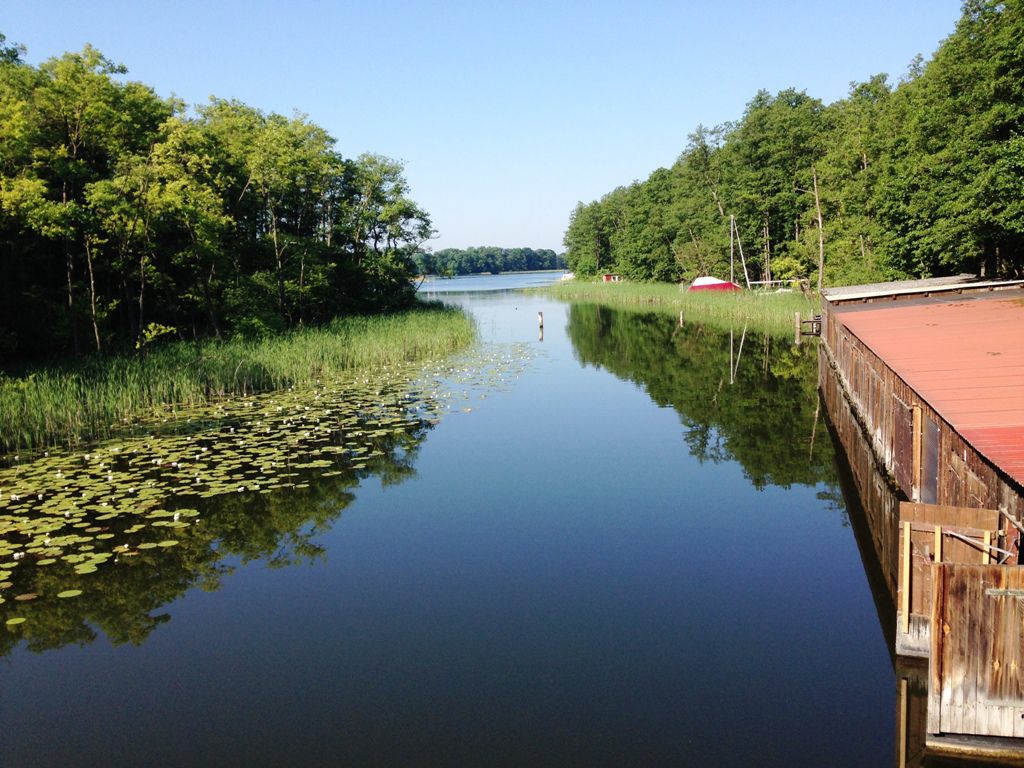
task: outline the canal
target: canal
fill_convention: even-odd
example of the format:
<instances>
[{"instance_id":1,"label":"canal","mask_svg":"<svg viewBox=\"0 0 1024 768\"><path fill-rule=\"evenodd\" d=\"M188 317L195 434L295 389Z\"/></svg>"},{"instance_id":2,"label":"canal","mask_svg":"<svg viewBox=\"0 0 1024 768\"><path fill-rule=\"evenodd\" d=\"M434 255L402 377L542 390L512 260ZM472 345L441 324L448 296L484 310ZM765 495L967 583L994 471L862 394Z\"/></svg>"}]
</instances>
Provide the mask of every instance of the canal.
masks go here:
<instances>
[{"instance_id":1,"label":"canal","mask_svg":"<svg viewBox=\"0 0 1024 768\"><path fill-rule=\"evenodd\" d=\"M288 485L162 504L168 512L196 513L203 522L141 552L146 568L102 563L78 597L49 603L27 622L6 628L0 679L0 765L182 765L876 766L893 764L896 695L893 666L844 502L834 449L818 405L816 350L738 328L726 329L505 291L521 277L463 278L424 285L421 291L465 307L477 320L484 347L438 368L429 398L368 394L360 415L382 397L392 411L360 431L368 441L350 472L325 471L324 452L298 466ZM209 422L216 435L236 434L231 414ZM200 427L183 439L219 445Z\"/></svg>"}]
</instances>

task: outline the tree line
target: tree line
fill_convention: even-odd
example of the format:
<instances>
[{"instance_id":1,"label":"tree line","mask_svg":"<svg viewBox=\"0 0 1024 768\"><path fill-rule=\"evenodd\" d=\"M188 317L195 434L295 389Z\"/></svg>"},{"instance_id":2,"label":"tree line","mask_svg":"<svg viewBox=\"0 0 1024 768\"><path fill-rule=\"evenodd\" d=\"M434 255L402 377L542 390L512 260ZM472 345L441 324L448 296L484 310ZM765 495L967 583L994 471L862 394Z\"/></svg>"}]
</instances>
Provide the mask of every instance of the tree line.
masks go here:
<instances>
[{"instance_id":1,"label":"tree line","mask_svg":"<svg viewBox=\"0 0 1024 768\"><path fill-rule=\"evenodd\" d=\"M464 249L447 248L434 252L419 252L413 256L420 274L427 274L448 276L472 274L562 269L566 266L565 256L548 249L484 247L473 247Z\"/></svg>"},{"instance_id":2,"label":"tree line","mask_svg":"<svg viewBox=\"0 0 1024 768\"><path fill-rule=\"evenodd\" d=\"M373 153L349 159L336 150L334 137L303 115L269 114L240 102L215 98L191 111L177 99L160 97L149 86L123 78L127 71L90 46L32 66L24 62L25 49L0 37L0 326L0 363L41 355L64 355L142 347L159 336L191 338L232 334L261 335L350 313L383 310L405 305L414 299L412 254L433 234L429 215L412 201L401 163Z\"/></svg>"},{"instance_id":3,"label":"tree line","mask_svg":"<svg viewBox=\"0 0 1024 768\"><path fill-rule=\"evenodd\" d=\"M827 105L799 90L758 91L738 121L714 127L698 126L674 165L654 171L647 180L620 187L572 212L565 238L569 268L583 277L613 271L631 279L677 281L707 274L729 275L730 253L735 253L737 280L743 281L739 252L742 248L753 281L807 278L821 286L961 273L1010 276L1024 275L1024 41L1024 4L1019 0L967 0L955 29L926 64L919 56L895 86L884 73L851 85L848 97Z\"/></svg>"}]
</instances>

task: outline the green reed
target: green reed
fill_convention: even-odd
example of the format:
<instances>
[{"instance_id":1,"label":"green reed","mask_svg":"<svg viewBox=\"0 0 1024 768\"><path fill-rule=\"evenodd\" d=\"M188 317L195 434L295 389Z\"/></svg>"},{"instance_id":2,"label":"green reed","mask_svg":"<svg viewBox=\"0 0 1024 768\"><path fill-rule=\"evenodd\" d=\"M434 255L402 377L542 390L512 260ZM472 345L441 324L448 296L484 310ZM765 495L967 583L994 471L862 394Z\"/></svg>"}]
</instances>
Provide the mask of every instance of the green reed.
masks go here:
<instances>
[{"instance_id":1,"label":"green reed","mask_svg":"<svg viewBox=\"0 0 1024 768\"><path fill-rule=\"evenodd\" d=\"M621 282L617 283L584 282L573 280L537 290L561 299L573 301L587 301L628 309L638 309L684 315L684 321L703 322L727 328L745 324L753 330L774 335L793 334L795 313L800 312L805 319L818 312L818 304L797 291L689 292L686 287L674 284Z\"/></svg>"},{"instance_id":2,"label":"green reed","mask_svg":"<svg viewBox=\"0 0 1024 768\"><path fill-rule=\"evenodd\" d=\"M40 368L16 379L0 375L0 449L8 451L75 444L109 435L160 408L188 409L229 395L241 395L311 383L341 371L438 359L471 343L477 334L472 319L459 310L432 305L399 314L338 319L323 327L302 329L264 339L170 343L148 351L146 355L104 358L69 367Z\"/></svg>"}]
</instances>

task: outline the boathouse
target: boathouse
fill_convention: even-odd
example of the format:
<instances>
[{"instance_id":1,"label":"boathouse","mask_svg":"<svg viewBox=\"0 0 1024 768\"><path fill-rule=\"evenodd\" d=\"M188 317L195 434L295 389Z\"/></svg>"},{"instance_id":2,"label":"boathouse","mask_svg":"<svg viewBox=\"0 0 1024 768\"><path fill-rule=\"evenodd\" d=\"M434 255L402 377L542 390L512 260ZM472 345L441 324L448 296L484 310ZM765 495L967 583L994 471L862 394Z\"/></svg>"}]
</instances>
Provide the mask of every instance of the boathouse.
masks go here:
<instances>
[{"instance_id":1,"label":"boathouse","mask_svg":"<svg viewBox=\"0 0 1024 768\"><path fill-rule=\"evenodd\" d=\"M1004 510L1019 519L1024 513L1024 281L988 282L959 278L940 279L829 289L822 292L822 348L828 363L835 368L886 469L910 500L931 504Z\"/></svg>"},{"instance_id":2,"label":"boathouse","mask_svg":"<svg viewBox=\"0 0 1024 768\"><path fill-rule=\"evenodd\" d=\"M856 439L869 445L875 463L894 493L892 502L867 505L870 540L896 611L895 655L927 659L926 747L932 751L1024 760L1024 568L1018 564L1024 513L1024 281L991 281L959 277L832 289L822 292L820 384L829 413L852 412L858 427ZM844 445L852 444L849 420L833 419ZM906 722L900 722L900 741L906 747Z\"/></svg>"}]
</instances>

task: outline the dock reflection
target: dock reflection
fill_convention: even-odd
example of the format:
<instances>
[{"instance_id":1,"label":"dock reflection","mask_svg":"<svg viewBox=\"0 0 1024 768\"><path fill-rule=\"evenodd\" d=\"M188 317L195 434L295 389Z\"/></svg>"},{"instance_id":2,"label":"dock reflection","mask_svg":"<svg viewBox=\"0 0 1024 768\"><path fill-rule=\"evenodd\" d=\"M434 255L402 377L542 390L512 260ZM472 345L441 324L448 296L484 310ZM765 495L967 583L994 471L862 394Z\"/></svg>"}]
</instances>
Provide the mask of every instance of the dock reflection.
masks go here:
<instances>
[{"instance_id":1,"label":"dock reflection","mask_svg":"<svg viewBox=\"0 0 1024 768\"><path fill-rule=\"evenodd\" d=\"M928 768L989 766L992 762L935 755L926 750L926 732L928 717L928 660L895 655L899 504L903 499L878 464L869 443L844 396L834 371L822 359L819 380L829 429L835 445L841 447L836 454L840 486L876 608L879 622L893 664L895 692L895 726L894 765L900 768Z\"/></svg>"}]
</instances>

